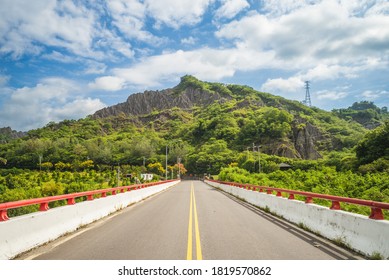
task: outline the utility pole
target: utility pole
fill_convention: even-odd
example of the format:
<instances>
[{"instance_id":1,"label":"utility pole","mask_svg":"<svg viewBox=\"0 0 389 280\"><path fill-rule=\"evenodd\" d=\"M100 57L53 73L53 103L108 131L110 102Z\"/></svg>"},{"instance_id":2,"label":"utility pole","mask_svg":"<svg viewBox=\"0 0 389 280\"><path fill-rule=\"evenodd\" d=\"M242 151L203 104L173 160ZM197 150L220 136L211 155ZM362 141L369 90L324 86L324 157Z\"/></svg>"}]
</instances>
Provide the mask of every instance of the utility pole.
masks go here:
<instances>
[{"instance_id":1,"label":"utility pole","mask_svg":"<svg viewBox=\"0 0 389 280\"><path fill-rule=\"evenodd\" d=\"M262 146L258 144L259 145L255 145L253 142L253 153L255 152L255 148L257 148L258 154L258 171L260 174L261 170L260 155L260 149ZM255 160L254 162L254 173L255 171Z\"/></svg>"},{"instance_id":2,"label":"utility pole","mask_svg":"<svg viewBox=\"0 0 389 280\"><path fill-rule=\"evenodd\" d=\"M168 147L166 144L166 152L165 167L165 180L167 180L167 175L168 177L167 172L168 174L167 168L168 170L167 161L168 151Z\"/></svg>"},{"instance_id":3,"label":"utility pole","mask_svg":"<svg viewBox=\"0 0 389 280\"><path fill-rule=\"evenodd\" d=\"M117 171L117 187L121 186L120 185L120 167L118 164Z\"/></svg>"},{"instance_id":4,"label":"utility pole","mask_svg":"<svg viewBox=\"0 0 389 280\"><path fill-rule=\"evenodd\" d=\"M253 154L254 156L255 149L255 145L253 142ZM256 162L254 159L254 168L253 169L255 173L255 171Z\"/></svg>"},{"instance_id":5,"label":"utility pole","mask_svg":"<svg viewBox=\"0 0 389 280\"><path fill-rule=\"evenodd\" d=\"M178 170L177 179L180 179L180 162L181 158L179 156L177 159L178 166Z\"/></svg>"},{"instance_id":6,"label":"utility pole","mask_svg":"<svg viewBox=\"0 0 389 280\"><path fill-rule=\"evenodd\" d=\"M39 166L41 172L42 159L44 157L41 155L39 155Z\"/></svg>"}]
</instances>

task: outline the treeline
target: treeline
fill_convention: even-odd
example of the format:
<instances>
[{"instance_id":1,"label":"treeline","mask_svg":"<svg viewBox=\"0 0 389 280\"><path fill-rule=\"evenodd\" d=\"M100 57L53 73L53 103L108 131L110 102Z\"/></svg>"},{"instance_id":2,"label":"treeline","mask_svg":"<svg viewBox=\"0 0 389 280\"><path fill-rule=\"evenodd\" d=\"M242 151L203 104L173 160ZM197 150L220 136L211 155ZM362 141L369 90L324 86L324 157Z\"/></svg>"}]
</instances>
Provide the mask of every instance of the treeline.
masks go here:
<instances>
[{"instance_id":1,"label":"treeline","mask_svg":"<svg viewBox=\"0 0 389 280\"><path fill-rule=\"evenodd\" d=\"M154 176L152 181L159 181L165 174L165 170L160 163L155 164L150 164L146 167L140 166L132 166L124 165L116 167L106 166L101 166L102 169L98 171L89 167L83 171L64 171L58 169L54 171L44 170L40 171L36 170L16 169L0 169L0 203L35 198L60 195L114 187L119 186L126 186L143 182L141 174L147 172L152 172ZM9 210L9 215L14 216L29 213L37 210L37 206L31 206L27 207L19 208ZM178 170L178 166L171 166L169 176L177 177ZM63 205L67 202L64 201L60 202L54 202L50 204L50 207ZM180 170L181 174L185 174L186 170L182 164Z\"/></svg>"},{"instance_id":2,"label":"treeline","mask_svg":"<svg viewBox=\"0 0 389 280\"><path fill-rule=\"evenodd\" d=\"M159 111L143 116L128 116L121 114L102 119L90 117L76 121L68 120L58 123L49 123L44 128L28 131L25 137L14 140L10 140L0 143L0 165L4 168L16 168L58 170L81 171L89 160L93 161L96 170L105 165L139 165L154 163L165 163L166 149L168 149L168 165L174 165L180 157L190 173L197 174L209 173L216 174L230 163L236 161L240 155L254 144L261 147L261 153L293 157L316 157L318 153L325 155L334 150L339 151L353 148L367 131L356 122L338 118L334 113L308 107L299 103L266 93L259 92L246 86L202 82L188 75L176 89L178 96L182 90L192 87L208 93L218 93L222 98L204 107L194 107L189 109L175 108ZM315 149L314 156L297 151L297 146L305 150L303 138L299 144L296 139L299 135L314 138L314 146L307 150Z\"/></svg>"},{"instance_id":3,"label":"treeline","mask_svg":"<svg viewBox=\"0 0 389 280\"><path fill-rule=\"evenodd\" d=\"M117 186L117 175L115 170L99 172L92 170L85 172L66 172L56 171L52 172L42 171L43 172L17 169L2 170L0 176L0 203L35 198L59 195L113 187ZM28 213L38 210L39 205L8 210L9 217ZM49 207L64 205L65 201L60 202L52 202ZM121 184L131 184L130 178L122 178Z\"/></svg>"},{"instance_id":4,"label":"treeline","mask_svg":"<svg viewBox=\"0 0 389 280\"><path fill-rule=\"evenodd\" d=\"M368 128L374 128L380 125L384 122L389 119L388 107L385 106L381 108L377 107L373 102L367 101L363 101L359 102L356 102L351 106L347 108L337 109L332 110L337 116L346 120L352 120L357 122L363 125Z\"/></svg>"}]
</instances>

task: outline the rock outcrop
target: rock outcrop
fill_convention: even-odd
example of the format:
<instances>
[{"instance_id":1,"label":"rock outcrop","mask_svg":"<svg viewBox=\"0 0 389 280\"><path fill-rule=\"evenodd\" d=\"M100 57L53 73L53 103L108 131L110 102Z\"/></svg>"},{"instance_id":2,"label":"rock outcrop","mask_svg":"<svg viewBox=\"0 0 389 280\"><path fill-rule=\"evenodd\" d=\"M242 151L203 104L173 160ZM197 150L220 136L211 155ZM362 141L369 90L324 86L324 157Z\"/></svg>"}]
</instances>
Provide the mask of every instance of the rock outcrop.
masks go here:
<instances>
[{"instance_id":1,"label":"rock outcrop","mask_svg":"<svg viewBox=\"0 0 389 280\"><path fill-rule=\"evenodd\" d=\"M322 157L318 151L317 145L320 141L325 140L324 136L319 130L319 129L308 122L304 123L304 124L294 131L294 146L299 155L300 158L307 159L317 159Z\"/></svg>"},{"instance_id":2,"label":"rock outcrop","mask_svg":"<svg viewBox=\"0 0 389 280\"><path fill-rule=\"evenodd\" d=\"M183 109L189 109L195 106L206 106L211 104L215 101L224 102L230 98L221 95L217 93L213 93L192 88L188 88L181 92L174 89L168 89L160 91L146 91L143 93L137 93L129 96L126 102L102 109L98 111L94 114L94 117L101 118L112 116L116 116L122 113L126 115L132 115L136 116L149 114L155 110L160 111L177 107Z\"/></svg>"},{"instance_id":3,"label":"rock outcrop","mask_svg":"<svg viewBox=\"0 0 389 280\"><path fill-rule=\"evenodd\" d=\"M0 142L3 143L4 143L10 140L15 139L21 138L25 136L27 134L24 132L20 132L13 130L9 127L3 127L5 128L0 128Z\"/></svg>"}]
</instances>

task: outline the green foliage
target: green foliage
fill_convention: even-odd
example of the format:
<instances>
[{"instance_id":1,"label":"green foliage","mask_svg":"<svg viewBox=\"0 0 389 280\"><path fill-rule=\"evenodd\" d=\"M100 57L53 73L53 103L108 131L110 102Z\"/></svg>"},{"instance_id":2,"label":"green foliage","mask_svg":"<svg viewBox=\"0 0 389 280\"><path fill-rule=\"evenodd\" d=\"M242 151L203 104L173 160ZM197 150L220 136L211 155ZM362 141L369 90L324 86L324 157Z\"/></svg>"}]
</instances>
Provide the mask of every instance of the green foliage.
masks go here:
<instances>
[{"instance_id":1,"label":"green foliage","mask_svg":"<svg viewBox=\"0 0 389 280\"><path fill-rule=\"evenodd\" d=\"M157 162L155 163L151 163L147 165L147 168L149 172L162 176L166 175L165 174L165 169L162 165L161 163Z\"/></svg>"},{"instance_id":2,"label":"green foliage","mask_svg":"<svg viewBox=\"0 0 389 280\"><path fill-rule=\"evenodd\" d=\"M385 172L388 172L388 122L370 132L360 124L372 127L384 123L389 114L386 107L380 109L370 102L355 103L349 108L328 112L267 93L259 92L248 86L203 82L192 76L184 76L179 84L170 92L178 98L186 91L204 97L204 106L199 105L189 108L152 109L152 113L140 116L127 115L123 113L105 118L88 117L80 120L66 120L59 123L51 122L44 127L27 132L23 138L15 139L0 135L0 195L2 200L25 198L36 195L46 195L88 190L116 185L116 166L121 165L122 174L132 174L134 178L146 170L164 178L166 145L168 148L168 165L176 172L179 157L189 174L217 174L230 180L315 191L348 195L352 193L353 197L372 197L385 200L388 194ZM298 149L312 141L312 148L324 158L317 160L301 160L302 157L311 158ZM280 171L279 163L292 164L292 170ZM253 143L261 146L260 153L252 151ZM130 184L130 179L122 178L120 184ZM293 158L284 158L276 155L287 155ZM258 173L260 159L261 173Z\"/></svg>"},{"instance_id":3,"label":"green foliage","mask_svg":"<svg viewBox=\"0 0 389 280\"><path fill-rule=\"evenodd\" d=\"M234 161L234 156L231 150L227 146L227 142L223 140L219 140L212 137L209 141L198 148L195 153L188 156L188 161L187 165L189 170L197 170L199 174L209 173L213 174L217 174L221 168L226 166L230 163Z\"/></svg>"},{"instance_id":4,"label":"green foliage","mask_svg":"<svg viewBox=\"0 0 389 280\"><path fill-rule=\"evenodd\" d=\"M364 138L360 141L356 147L356 155L360 164L366 164L371 163L376 160L382 157L389 160L389 121L386 121L385 124L367 133Z\"/></svg>"},{"instance_id":5,"label":"green foliage","mask_svg":"<svg viewBox=\"0 0 389 280\"><path fill-rule=\"evenodd\" d=\"M387 107L380 108L376 106L373 102L365 101L356 102L351 106L346 109L334 109L333 112L339 117L348 120L353 120L365 126L370 128L375 127L383 123L384 121L389 119L389 115L388 112Z\"/></svg>"},{"instance_id":6,"label":"green foliage","mask_svg":"<svg viewBox=\"0 0 389 280\"><path fill-rule=\"evenodd\" d=\"M303 171L299 169L284 171L279 170L268 173L254 174L237 167L231 167L223 168L219 174L218 178L223 181L227 181L277 187L277 188L290 189L318 193L347 197L358 198L389 203L389 173L387 172L361 175L350 171L343 172L339 172L334 168L321 166L320 168ZM362 214L369 215L370 211L369 207L363 207L352 205L343 204L342 206L345 210ZM327 201L318 201L318 203L327 206L331 204Z\"/></svg>"}]
</instances>

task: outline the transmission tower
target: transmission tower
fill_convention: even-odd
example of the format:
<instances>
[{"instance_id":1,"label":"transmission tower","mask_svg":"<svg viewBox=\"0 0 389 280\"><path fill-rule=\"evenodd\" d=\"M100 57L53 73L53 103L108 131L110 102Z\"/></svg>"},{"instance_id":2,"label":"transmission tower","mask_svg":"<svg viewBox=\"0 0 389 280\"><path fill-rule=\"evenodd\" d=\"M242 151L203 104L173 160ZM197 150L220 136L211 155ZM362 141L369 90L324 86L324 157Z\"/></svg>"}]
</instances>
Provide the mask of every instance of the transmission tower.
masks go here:
<instances>
[{"instance_id":1,"label":"transmission tower","mask_svg":"<svg viewBox=\"0 0 389 280\"><path fill-rule=\"evenodd\" d=\"M309 81L305 81L305 90L306 88L305 100L302 102L306 105L310 107L312 106L311 102L310 93L309 89L310 89Z\"/></svg>"}]
</instances>

